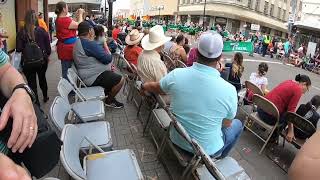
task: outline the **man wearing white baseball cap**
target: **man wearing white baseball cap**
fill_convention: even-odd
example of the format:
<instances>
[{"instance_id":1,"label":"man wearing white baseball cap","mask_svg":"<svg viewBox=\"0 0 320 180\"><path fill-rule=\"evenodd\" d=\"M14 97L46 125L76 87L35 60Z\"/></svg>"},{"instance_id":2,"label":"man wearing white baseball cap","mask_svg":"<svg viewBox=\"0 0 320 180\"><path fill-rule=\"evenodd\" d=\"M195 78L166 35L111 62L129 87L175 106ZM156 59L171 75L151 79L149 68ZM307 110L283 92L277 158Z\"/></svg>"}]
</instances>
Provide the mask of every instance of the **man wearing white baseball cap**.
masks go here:
<instances>
[{"instance_id":1,"label":"man wearing white baseball cap","mask_svg":"<svg viewBox=\"0 0 320 180\"><path fill-rule=\"evenodd\" d=\"M141 42L142 48L145 50L140 55L138 59L138 73L140 77L141 77L143 82L154 81L158 81L164 76L167 74L167 69L161 58L159 53L162 51L166 42L170 41L171 37L168 37L164 35L163 27L159 25L153 26L150 30L148 35L144 36Z\"/></svg>"},{"instance_id":2,"label":"man wearing white baseball cap","mask_svg":"<svg viewBox=\"0 0 320 180\"><path fill-rule=\"evenodd\" d=\"M237 93L234 87L220 77L220 73L217 69L217 65L221 57L223 46L223 42L222 38L219 34L205 33L199 38L198 49L198 60L191 67L185 68L179 68L172 71L158 82L152 82L141 84L141 89L145 91L157 93L165 93L171 95L171 102L170 107L172 111L176 116L178 121L182 124L191 137L196 139L202 146L209 155L218 158L222 158L226 157L239 138L244 126L241 121L234 118L237 111ZM193 152L191 146L181 138L175 130L170 129L170 137L174 144L189 152Z\"/></svg>"}]
</instances>

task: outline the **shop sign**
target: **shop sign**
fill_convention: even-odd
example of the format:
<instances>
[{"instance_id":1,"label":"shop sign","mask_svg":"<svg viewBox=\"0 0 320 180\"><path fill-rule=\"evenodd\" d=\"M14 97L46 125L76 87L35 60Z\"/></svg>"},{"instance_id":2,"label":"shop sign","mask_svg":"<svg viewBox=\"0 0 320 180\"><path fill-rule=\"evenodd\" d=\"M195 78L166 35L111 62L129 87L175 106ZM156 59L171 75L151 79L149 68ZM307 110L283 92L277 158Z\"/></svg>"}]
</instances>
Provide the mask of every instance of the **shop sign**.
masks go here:
<instances>
[{"instance_id":1,"label":"shop sign","mask_svg":"<svg viewBox=\"0 0 320 180\"><path fill-rule=\"evenodd\" d=\"M259 31L260 29L260 25L258 24L251 24L251 30Z\"/></svg>"},{"instance_id":2,"label":"shop sign","mask_svg":"<svg viewBox=\"0 0 320 180\"><path fill-rule=\"evenodd\" d=\"M227 23L227 19L225 18L220 17L216 17L215 22L216 23L226 24Z\"/></svg>"}]
</instances>

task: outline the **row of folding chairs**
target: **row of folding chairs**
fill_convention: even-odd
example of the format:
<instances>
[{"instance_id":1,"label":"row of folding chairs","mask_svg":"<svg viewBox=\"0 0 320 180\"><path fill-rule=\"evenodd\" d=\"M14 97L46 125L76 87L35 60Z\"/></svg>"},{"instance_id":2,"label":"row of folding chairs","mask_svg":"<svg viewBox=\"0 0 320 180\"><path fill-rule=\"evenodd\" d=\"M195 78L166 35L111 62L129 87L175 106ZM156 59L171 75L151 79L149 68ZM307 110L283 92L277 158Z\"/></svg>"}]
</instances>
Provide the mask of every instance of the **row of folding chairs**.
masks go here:
<instances>
[{"instance_id":1,"label":"row of folding chairs","mask_svg":"<svg viewBox=\"0 0 320 180\"><path fill-rule=\"evenodd\" d=\"M276 106L270 101L264 97L264 94L259 87L247 80L245 83L246 90L254 93L252 100L246 99L245 98L245 102L252 108L245 108L246 105L240 106L240 108L244 112L246 117L245 128L251 132L261 140L264 142L264 143L259 153L260 154L262 153L269 142L271 137L273 133L279 129L281 125L280 122L280 115L278 110ZM284 116L285 121L292 123L294 127L300 130L305 134L310 136L316 131L316 127L309 121L297 114L292 112L286 112ZM257 110L258 108L271 115L276 119L276 124L272 126L264 122L259 116ZM299 148L305 143L305 139L296 138L291 142L295 147ZM255 124L259 125L265 129L267 133L267 137L264 137L256 131ZM281 131L283 132L276 132L283 137L283 147L285 143L286 130Z\"/></svg>"},{"instance_id":2,"label":"row of folding chairs","mask_svg":"<svg viewBox=\"0 0 320 180\"><path fill-rule=\"evenodd\" d=\"M110 124L105 119L105 110L103 100L105 98L104 91L99 91L100 87L86 87L83 82L74 70L69 69L68 73L69 81L61 78L58 84L58 91L60 96L55 97L50 109L50 123L57 134L60 136L63 143L60 154L60 159L62 164L67 172L73 179L80 180L88 179L91 180L109 179L130 180L138 180L143 179L142 174L135 155L133 151L129 149L112 151L113 143L111 136ZM66 118L70 113L74 113L77 120L71 124L66 124ZM69 94L73 92L79 101L73 102L69 101ZM124 166L126 169L126 173L122 173ZM83 83L83 85L79 85L78 82ZM79 153L84 159L80 158ZM91 92L86 94L82 92Z\"/></svg>"},{"instance_id":3,"label":"row of folding chairs","mask_svg":"<svg viewBox=\"0 0 320 180\"><path fill-rule=\"evenodd\" d=\"M158 150L157 154L160 160L165 146L169 145L178 159L180 163L185 169L180 179L186 179L192 174L198 179L204 180L211 179L226 179L232 177L246 177L243 179L249 179L249 178L242 168L235 160L230 157L228 157L218 161L209 157L197 142L193 139L191 139L187 133L171 113L163 95L149 93L144 97L140 97L140 103L136 104L138 108L137 113L138 118L141 111L143 102L148 101L149 108L146 120L142 122L142 118L139 118L143 125L143 135L150 134ZM189 143L194 149L195 154L191 155L185 152L170 141L169 134L169 128L175 128ZM139 95L138 83L142 83L136 71L132 70L135 78L130 79L130 84L128 87L128 95L133 96L128 99L130 100L134 96L134 92ZM126 64L117 68L126 75L129 76L130 74L125 70L121 70L121 68L130 66L128 62L122 55L116 62L117 65ZM151 128L155 122L164 133L159 134Z\"/></svg>"}]
</instances>

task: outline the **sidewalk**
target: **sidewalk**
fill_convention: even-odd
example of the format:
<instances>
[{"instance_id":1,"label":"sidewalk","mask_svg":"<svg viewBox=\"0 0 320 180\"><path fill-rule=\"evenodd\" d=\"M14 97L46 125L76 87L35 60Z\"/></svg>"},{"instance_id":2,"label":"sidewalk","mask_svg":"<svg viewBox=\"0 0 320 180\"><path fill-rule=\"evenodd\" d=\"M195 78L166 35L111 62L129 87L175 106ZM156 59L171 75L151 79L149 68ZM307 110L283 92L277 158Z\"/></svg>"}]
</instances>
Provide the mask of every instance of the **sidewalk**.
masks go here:
<instances>
[{"instance_id":1,"label":"sidewalk","mask_svg":"<svg viewBox=\"0 0 320 180\"><path fill-rule=\"evenodd\" d=\"M120 101L125 103L125 108L118 110L106 108L106 120L111 124L112 132L112 137L114 144L114 149L122 149L126 148L133 149L136 155L143 174L145 176L145 180L164 180L169 179L169 176L162 165L156 157L156 149L150 137L142 137L142 124L136 116L137 110L133 103L126 103L126 98L121 93L118 98ZM247 131L245 131L234 149L230 155L237 160L253 180L272 180L270 179L278 180L287 179L286 173L270 160L265 154L259 155L258 152L262 146L262 142L252 134ZM47 77L49 89L49 93L50 101L42 106L47 113L54 98L58 93L56 88L61 74L60 61L58 61L56 53L52 53L51 60L47 73ZM62 180L68 180L69 178L62 165L60 163L45 177L56 177ZM171 173L174 179L178 179L178 175L181 174L178 162L173 158L165 158L170 160L166 161L169 167ZM286 147L291 146L287 144Z\"/></svg>"}]
</instances>

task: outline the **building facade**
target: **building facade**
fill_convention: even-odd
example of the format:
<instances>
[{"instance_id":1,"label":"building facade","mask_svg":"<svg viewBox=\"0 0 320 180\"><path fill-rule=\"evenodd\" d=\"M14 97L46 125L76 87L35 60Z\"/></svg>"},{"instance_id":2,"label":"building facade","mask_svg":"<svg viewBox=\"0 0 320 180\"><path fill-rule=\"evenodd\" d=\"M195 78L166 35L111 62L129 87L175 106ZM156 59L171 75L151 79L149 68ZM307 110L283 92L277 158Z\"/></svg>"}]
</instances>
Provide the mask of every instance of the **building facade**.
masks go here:
<instances>
[{"instance_id":1,"label":"building facade","mask_svg":"<svg viewBox=\"0 0 320 180\"><path fill-rule=\"evenodd\" d=\"M105 0L101 1L103 0L62 0L68 4L69 12L72 13L76 11L77 9L82 8L84 9L87 14L99 14L104 12L104 4ZM55 6L60 0L49 0L49 12L54 12L55 10Z\"/></svg>"},{"instance_id":2,"label":"building facade","mask_svg":"<svg viewBox=\"0 0 320 180\"><path fill-rule=\"evenodd\" d=\"M281 36L284 37L288 30L287 26L289 17L292 12L292 1L288 0L214 0L207 0L205 6L205 0L179 0L178 10L177 13L180 21L182 22L205 23L206 26L210 26L217 24L223 26L228 30L233 33L247 30L251 30L251 25L259 27L259 31L264 32L268 34ZM205 15L205 19L203 18L204 10L204 5L206 8ZM296 0L297 5L299 6L301 0Z\"/></svg>"},{"instance_id":3,"label":"building facade","mask_svg":"<svg viewBox=\"0 0 320 180\"><path fill-rule=\"evenodd\" d=\"M172 16L172 18L177 11L178 9L178 0L131 0L130 3L130 7L132 15L140 16L144 16L157 17L160 15L161 17L166 16Z\"/></svg>"},{"instance_id":4,"label":"building facade","mask_svg":"<svg viewBox=\"0 0 320 180\"><path fill-rule=\"evenodd\" d=\"M24 24L24 19L25 13L29 10L35 10L38 14L38 12L42 12L46 21L47 22L48 22L47 9L48 1L46 0L22 0L24 1L18 0L8 0L6 1L1 1L0 6L0 12L1 16L0 21L0 29L9 37L7 40L7 48L9 52L12 52L15 48L16 39L16 35L19 30Z\"/></svg>"}]
</instances>

